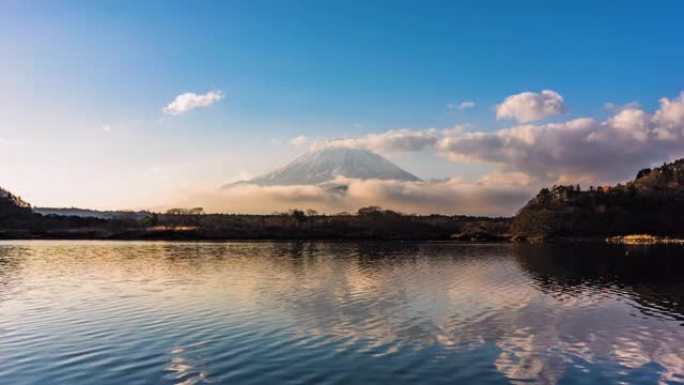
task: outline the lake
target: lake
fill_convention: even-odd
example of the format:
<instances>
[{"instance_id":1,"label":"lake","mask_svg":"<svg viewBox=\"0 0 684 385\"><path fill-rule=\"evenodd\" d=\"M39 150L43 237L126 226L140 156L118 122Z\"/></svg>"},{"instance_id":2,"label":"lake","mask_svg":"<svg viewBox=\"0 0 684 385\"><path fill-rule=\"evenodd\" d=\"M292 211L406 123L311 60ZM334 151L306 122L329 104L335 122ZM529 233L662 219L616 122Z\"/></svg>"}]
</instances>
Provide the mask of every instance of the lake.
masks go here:
<instances>
[{"instance_id":1,"label":"lake","mask_svg":"<svg viewBox=\"0 0 684 385\"><path fill-rule=\"evenodd\" d=\"M684 248L587 245L462 244L443 242L328 243L324 242L248 242L200 243L77 241L1 241L0 246L0 384L414 384L684 384Z\"/></svg>"}]
</instances>

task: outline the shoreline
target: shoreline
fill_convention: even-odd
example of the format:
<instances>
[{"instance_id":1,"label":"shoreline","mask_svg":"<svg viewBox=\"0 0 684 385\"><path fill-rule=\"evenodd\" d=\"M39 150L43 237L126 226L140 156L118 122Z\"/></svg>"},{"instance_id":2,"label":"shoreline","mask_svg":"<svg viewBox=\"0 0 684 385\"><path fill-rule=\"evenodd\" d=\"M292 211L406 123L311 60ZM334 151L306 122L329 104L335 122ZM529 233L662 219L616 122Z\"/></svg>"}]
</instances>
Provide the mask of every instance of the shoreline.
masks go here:
<instances>
[{"instance_id":1,"label":"shoreline","mask_svg":"<svg viewBox=\"0 0 684 385\"><path fill-rule=\"evenodd\" d=\"M617 236L605 238L606 243L610 244L633 245L662 245L666 244L677 245L684 245L684 238L665 236L655 236L647 234L632 234L634 235Z\"/></svg>"},{"instance_id":2,"label":"shoreline","mask_svg":"<svg viewBox=\"0 0 684 385\"><path fill-rule=\"evenodd\" d=\"M0 240L108 240L131 241L255 241L263 240L268 241L396 241L400 242L407 241L439 241L461 243L516 243L505 237L487 237L487 239L460 239L448 236L415 236L355 234L332 236L325 234L308 234L304 232L281 234L271 234L267 236L256 235L250 236L244 234L226 235L212 235L189 231L175 231L169 230L161 232L131 231L116 233L112 233L93 231L71 231L39 232L18 230L20 231L0 231Z\"/></svg>"},{"instance_id":3,"label":"shoreline","mask_svg":"<svg viewBox=\"0 0 684 385\"><path fill-rule=\"evenodd\" d=\"M74 229L70 230L43 231L29 230L0 230L0 240L4 241L21 240L65 240L84 241L88 240L115 241L236 241L324 241L344 242L351 241L404 242L444 242L466 244L605 244L631 246L648 245L684 245L684 239L680 238L643 235L630 235L607 237L598 236L594 237L564 237L541 239L521 239L513 236L488 234L487 236L469 238L465 237L424 235L404 236L407 234L386 234L348 233L344 235L316 234L305 231L286 231L279 234L273 232L267 236L256 234L251 236L243 234L210 234L195 230L147 230L133 229L117 232L108 231L100 229Z\"/></svg>"}]
</instances>

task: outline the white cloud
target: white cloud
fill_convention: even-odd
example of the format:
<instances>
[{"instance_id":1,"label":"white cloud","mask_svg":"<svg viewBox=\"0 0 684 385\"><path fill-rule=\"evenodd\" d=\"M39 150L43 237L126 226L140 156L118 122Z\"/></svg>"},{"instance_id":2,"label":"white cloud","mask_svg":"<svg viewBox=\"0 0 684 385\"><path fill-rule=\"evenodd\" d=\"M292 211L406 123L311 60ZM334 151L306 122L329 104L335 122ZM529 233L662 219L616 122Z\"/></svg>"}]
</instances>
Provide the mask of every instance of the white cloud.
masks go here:
<instances>
[{"instance_id":1,"label":"white cloud","mask_svg":"<svg viewBox=\"0 0 684 385\"><path fill-rule=\"evenodd\" d=\"M658 138L665 139L675 140L684 138L684 91L682 91L679 96L674 99L662 98L660 100L660 109L656 111L653 117L654 130Z\"/></svg>"},{"instance_id":2,"label":"white cloud","mask_svg":"<svg viewBox=\"0 0 684 385\"><path fill-rule=\"evenodd\" d=\"M309 138L303 135L300 135L291 139L290 138L290 143L295 146L299 147L305 145L310 142Z\"/></svg>"},{"instance_id":3,"label":"white cloud","mask_svg":"<svg viewBox=\"0 0 684 385\"><path fill-rule=\"evenodd\" d=\"M175 116L183 114L196 108L209 106L224 98L222 91L214 90L203 94L197 94L189 92L178 95L173 101L163 108L163 112L168 115Z\"/></svg>"},{"instance_id":4,"label":"white cloud","mask_svg":"<svg viewBox=\"0 0 684 385\"><path fill-rule=\"evenodd\" d=\"M461 134L472 128L472 124L458 124L450 128L444 129L441 131L441 135L446 137L447 136L453 136Z\"/></svg>"},{"instance_id":5,"label":"white cloud","mask_svg":"<svg viewBox=\"0 0 684 385\"><path fill-rule=\"evenodd\" d=\"M497 119L513 119L522 123L530 122L552 116L564 114L565 110L564 101L562 96L556 92L551 90L543 90L541 93L525 92L509 96L500 104L496 108L496 115Z\"/></svg>"},{"instance_id":6,"label":"white cloud","mask_svg":"<svg viewBox=\"0 0 684 385\"><path fill-rule=\"evenodd\" d=\"M606 183L620 181L633 176L636 170L653 164L684 155L684 92L674 99L662 98L660 108L652 114L635 107L623 108L613 116L602 122L589 118L583 118L557 123L521 125L492 132L456 132L441 139L437 145L438 151L456 160L466 160L496 164L503 170L521 172L545 182L596 183Z\"/></svg>"},{"instance_id":7,"label":"white cloud","mask_svg":"<svg viewBox=\"0 0 684 385\"><path fill-rule=\"evenodd\" d=\"M433 147L439 139L439 133L433 129L421 130L400 129L396 130L392 130L381 133L375 133L356 138L335 138L331 139L317 140L312 143L312 149L334 146L353 147L363 148L382 153L399 153L414 152Z\"/></svg>"},{"instance_id":8,"label":"white cloud","mask_svg":"<svg viewBox=\"0 0 684 385\"><path fill-rule=\"evenodd\" d=\"M649 118L646 112L637 108L627 108L620 111L606 122L606 124L614 129L611 133L622 136L626 135L637 141L643 142L649 139Z\"/></svg>"},{"instance_id":9,"label":"white cloud","mask_svg":"<svg viewBox=\"0 0 684 385\"><path fill-rule=\"evenodd\" d=\"M449 104L448 103L447 108L451 110L456 109L461 111L472 108L476 107L476 103L473 101L465 101L458 104Z\"/></svg>"},{"instance_id":10,"label":"white cloud","mask_svg":"<svg viewBox=\"0 0 684 385\"><path fill-rule=\"evenodd\" d=\"M436 131L432 129L417 131L406 129L393 130L378 134L371 134L364 137L360 140L369 148L381 152L408 152L419 151L427 147L431 147L436 143L438 139Z\"/></svg>"}]
</instances>

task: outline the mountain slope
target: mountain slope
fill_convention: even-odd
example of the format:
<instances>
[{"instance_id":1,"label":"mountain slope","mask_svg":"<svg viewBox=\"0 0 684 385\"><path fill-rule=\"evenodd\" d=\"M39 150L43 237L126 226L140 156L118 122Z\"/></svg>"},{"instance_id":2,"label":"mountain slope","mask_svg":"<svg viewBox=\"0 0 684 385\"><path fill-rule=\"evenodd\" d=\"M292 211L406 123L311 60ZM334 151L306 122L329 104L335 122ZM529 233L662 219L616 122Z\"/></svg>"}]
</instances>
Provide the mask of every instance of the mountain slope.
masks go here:
<instances>
[{"instance_id":1,"label":"mountain slope","mask_svg":"<svg viewBox=\"0 0 684 385\"><path fill-rule=\"evenodd\" d=\"M307 153L295 159L286 165L269 173L241 183L247 183L265 186L282 185L314 185L332 181L338 177L343 177L355 179L379 179L386 180L419 181L418 177L402 169L383 157L365 149L338 147L331 147Z\"/></svg>"}]
</instances>

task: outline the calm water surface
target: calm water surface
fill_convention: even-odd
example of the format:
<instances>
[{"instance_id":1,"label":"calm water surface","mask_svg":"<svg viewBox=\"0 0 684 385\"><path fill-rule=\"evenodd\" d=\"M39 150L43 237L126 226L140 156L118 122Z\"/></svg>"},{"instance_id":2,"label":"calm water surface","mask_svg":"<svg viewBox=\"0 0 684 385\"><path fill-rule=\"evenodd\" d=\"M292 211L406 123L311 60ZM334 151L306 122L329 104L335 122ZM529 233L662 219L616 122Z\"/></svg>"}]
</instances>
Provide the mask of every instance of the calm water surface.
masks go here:
<instances>
[{"instance_id":1,"label":"calm water surface","mask_svg":"<svg viewBox=\"0 0 684 385\"><path fill-rule=\"evenodd\" d=\"M160 243L47 241L31 242L0 242L0 384L415 384L684 384L684 249L675 247L631 248L592 246L461 245L448 243Z\"/></svg>"}]
</instances>

